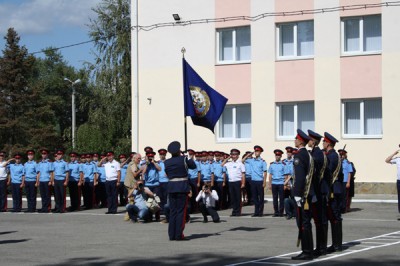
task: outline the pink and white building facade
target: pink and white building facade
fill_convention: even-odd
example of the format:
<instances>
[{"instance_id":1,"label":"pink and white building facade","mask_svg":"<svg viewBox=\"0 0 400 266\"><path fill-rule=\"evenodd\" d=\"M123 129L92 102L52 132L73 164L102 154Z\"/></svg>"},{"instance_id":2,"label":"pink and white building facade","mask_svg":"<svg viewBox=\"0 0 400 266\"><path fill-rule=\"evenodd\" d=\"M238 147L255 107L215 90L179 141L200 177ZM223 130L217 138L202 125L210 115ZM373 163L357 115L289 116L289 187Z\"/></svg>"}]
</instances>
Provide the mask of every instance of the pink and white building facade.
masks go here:
<instances>
[{"instance_id":1,"label":"pink and white building facade","mask_svg":"<svg viewBox=\"0 0 400 266\"><path fill-rule=\"evenodd\" d=\"M296 128L311 129L321 134L327 130L339 140L338 149L346 145L350 161L354 162L357 169L356 182L365 185L370 192L379 192L376 187L384 187L387 192L395 181L396 169L385 164L384 160L399 145L400 87L400 8L392 5L369 8L310 14L268 16L253 22L245 20L213 22L183 26L165 27L139 32L139 150L150 144L155 148L166 147L171 140L184 141L181 48L186 47L185 58L207 83L229 99L226 108L215 129L215 135L207 129L194 126L188 118L188 147L197 150L220 150L228 152L234 146L242 151L251 150L254 145L261 145L265 150L263 157L269 162L273 160L273 150L293 144ZM139 24L144 26L173 21L172 14L179 14L182 21L257 15L267 13L307 10L362 4L378 4L383 2L376 0L219 0L162 0L139 0Z\"/></svg>"}]
</instances>

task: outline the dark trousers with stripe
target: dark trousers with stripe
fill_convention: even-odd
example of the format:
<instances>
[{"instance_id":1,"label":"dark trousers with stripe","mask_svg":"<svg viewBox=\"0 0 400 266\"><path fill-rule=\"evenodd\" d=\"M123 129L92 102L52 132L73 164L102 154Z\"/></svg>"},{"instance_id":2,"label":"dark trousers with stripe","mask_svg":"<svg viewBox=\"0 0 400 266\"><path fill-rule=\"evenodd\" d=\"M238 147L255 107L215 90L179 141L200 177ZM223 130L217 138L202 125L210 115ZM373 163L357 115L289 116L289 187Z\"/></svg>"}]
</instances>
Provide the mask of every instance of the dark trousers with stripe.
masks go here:
<instances>
[{"instance_id":1,"label":"dark trousers with stripe","mask_svg":"<svg viewBox=\"0 0 400 266\"><path fill-rule=\"evenodd\" d=\"M118 197L117 190L117 180L112 180L114 181L106 181L106 190L108 207L108 211L111 212L116 212L117 210Z\"/></svg>"},{"instance_id":2,"label":"dark trousers with stripe","mask_svg":"<svg viewBox=\"0 0 400 266\"><path fill-rule=\"evenodd\" d=\"M12 189L13 207L13 211L17 212L21 211L22 207L22 189L20 186L22 185L19 183L12 183L11 185Z\"/></svg>"},{"instance_id":3,"label":"dark trousers with stripe","mask_svg":"<svg viewBox=\"0 0 400 266\"><path fill-rule=\"evenodd\" d=\"M240 216L241 214L241 181L237 181L233 182L230 182L229 187L229 191L232 207L232 215L235 216Z\"/></svg>"},{"instance_id":4,"label":"dark trousers with stripe","mask_svg":"<svg viewBox=\"0 0 400 266\"><path fill-rule=\"evenodd\" d=\"M254 205L254 214L257 215L263 215L264 205L264 192L263 181L251 181L251 187Z\"/></svg>"},{"instance_id":5,"label":"dark trousers with stripe","mask_svg":"<svg viewBox=\"0 0 400 266\"><path fill-rule=\"evenodd\" d=\"M73 180L68 182L69 193L70 197L71 211L78 210L80 209L81 201L81 186L78 186L78 181Z\"/></svg>"},{"instance_id":6,"label":"dark trousers with stripe","mask_svg":"<svg viewBox=\"0 0 400 266\"><path fill-rule=\"evenodd\" d=\"M178 240L183 238L184 236L183 232L185 227L185 221L186 217L187 205L188 198L187 193L169 193L169 202L170 212L168 232L170 240Z\"/></svg>"},{"instance_id":7,"label":"dark trousers with stripe","mask_svg":"<svg viewBox=\"0 0 400 266\"><path fill-rule=\"evenodd\" d=\"M168 182L160 182L159 188L159 192L160 202L161 212L164 213L164 207L167 202L168 194Z\"/></svg>"},{"instance_id":8,"label":"dark trousers with stripe","mask_svg":"<svg viewBox=\"0 0 400 266\"><path fill-rule=\"evenodd\" d=\"M49 186L49 181L41 181L43 182L39 182L39 186L40 194L42 202L42 206L41 211L46 212L50 211L51 207L51 186Z\"/></svg>"},{"instance_id":9,"label":"dark trousers with stripe","mask_svg":"<svg viewBox=\"0 0 400 266\"><path fill-rule=\"evenodd\" d=\"M284 185L278 185L272 184L271 188L272 188L273 201L274 213L276 215L283 215L284 209ZM278 205L278 197L279 199L279 208Z\"/></svg>"},{"instance_id":10,"label":"dark trousers with stripe","mask_svg":"<svg viewBox=\"0 0 400 266\"><path fill-rule=\"evenodd\" d=\"M55 210L58 211L64 212L66 207L66 187L64 186L65 180L54 180L54 187L55 205Z\"/></svg>"},{"instance_id":11,"label":"dark trousers with stripe","mask_svg":"<svg viewBox=\"0 0 400 266\"><path fill-rule=\"evenodd\" d=\"M5 180L0 180L0 211L7 211L7 179L3 179Z\"/></svg>"},{"instance_id":12,"label":"dark trousers with stripe","mask_svg":"<svg viewBox=\"0 0 400 266\"><path fill-rule=\"evenodd\" d=\"M37 200L37 192L36 181L26 181L25 184L25 190L27 201L28 211L34 211L36 210Z\"/></svg>"}]
</instances>

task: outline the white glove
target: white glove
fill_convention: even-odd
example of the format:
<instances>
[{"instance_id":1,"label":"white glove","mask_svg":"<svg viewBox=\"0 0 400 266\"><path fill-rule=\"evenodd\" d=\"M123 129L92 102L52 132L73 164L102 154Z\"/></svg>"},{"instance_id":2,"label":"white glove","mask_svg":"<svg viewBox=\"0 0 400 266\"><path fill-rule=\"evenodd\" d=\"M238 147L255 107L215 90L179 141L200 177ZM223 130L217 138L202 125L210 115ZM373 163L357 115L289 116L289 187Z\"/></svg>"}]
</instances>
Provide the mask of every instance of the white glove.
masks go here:
<instances>
[{"instance_id":1,"label":"white glove","mask_svg":"<svg viewBox=\"0 0 400 266\"><path fill-rule=\"evenodd\" d=\"M316 196L314 195L312 198L312 203L314 203L318 201Z\"/></svg>"},{"instance_id":2,"label":"white glove","mask_svg":"<svg viewBox=\"0 0 400 266\"><path fill-rule=\"evenodd\" d=\"M302 201L301 197L299 197L295 196L294 198L298 207L301 207L301 201Z\"/></svg>"}]
</instances>

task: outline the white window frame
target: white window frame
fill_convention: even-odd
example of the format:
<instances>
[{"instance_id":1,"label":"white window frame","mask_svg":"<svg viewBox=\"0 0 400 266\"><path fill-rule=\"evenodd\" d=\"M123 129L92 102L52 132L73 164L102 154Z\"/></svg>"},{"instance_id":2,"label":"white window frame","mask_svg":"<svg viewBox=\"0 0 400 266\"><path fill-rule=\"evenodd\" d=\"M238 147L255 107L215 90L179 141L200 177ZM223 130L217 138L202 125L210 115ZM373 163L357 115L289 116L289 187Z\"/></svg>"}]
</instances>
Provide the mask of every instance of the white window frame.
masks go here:
<instances>
[{"instance_id":1,"label":"white window frame","mask_svg":"<svg viewBox=\"0 0 400 266\"><path fill-rule=\"evenodd\" d=\"M223 28L217 29L216 32L216 64L220 65L233 64L238 64L251 63L251 57L250 60L237 60L236 55L236 30L242 28L248 27L250 31L250 43L251 41L251 27L249 26L240 26L242 27ZM221 37L220 33L225 31L232 31L232 48L233 46L232 52L232 56L233 60L224 60L222 61L218 58L220 58L220 41ZM250 50L252 47L251 42L250 44Z\"/></svg>"},{"instance_id":2,"label":"white window frame","mask_svg":"<svg viewBox=\"0 0 400 266\"><path fill-rule=\"evenodd\" d=\"M302 56L297 55L298 49L297 26L298 28L297 24L303 22L313 21L314 22L313 20L308 20L304 21L300 21L287 23L282 23L276 24L276 60L280 61L291 60L306 59L310 59L314 58L315 54L315 49L314 51L314 55L310 55ZM294 55L286 56L281 56L280 54L280 50L281 34L280 36L281 30L281 26L283 26L284 25L293 25L294 27L293 32L294 36ZM314 49L315 47L315 38L314 40ZM314 33L314 38L315 36L315 31Z\"/></svg>"},{"instance_id":3,"label":"white window frame","mask_svg":"<svg viewBox=\"0 0 400 266\"><path fill-rule=\"evenodd\" d=\"M220 137L219 131L220 129L220 121L218 121L216 125L216 133L218 134L215 134L216 138L216 142L221 143L246 143L251 142L251 137L249 138L242 138L232 137L226 138ZM251 104L238 104L236 105L229 105L227 106L232 107L232 122L233 126L232 133L233 136L237 136L236 131L236 111L237 107L246 105L250 106L250 114L251 112ZM252 121L251 123L251 128L252 126Z\"/></svg>"},{"instance_id":4,"label":"white window frame","mask_svg":"<svg viewBox=\"0 0 400 266\"><path fill-rule=\"evenodd\" d=\"M382 100L382 98L372 98L368 99L360 99L342 100L341 113L342 138L353 139L381 139L383 136L383 134L375 135L365 135L364 132L365 128L364 119L364 102L367 100ZM345 131L346 114L345 109L345 104L351 102L360 103L360 134L346 134ZM383 130L383 113L382 115L382 132Z\"/></svg>"},{"instance_id":5,"label":"white window frame","mask_svg":"<svg viewBox=\"0 0 400 266\"><path fill-rule=\"evenodd\" d=\"M297 133L298 125L298 104L305 103L310 103L314 104L314 128L315 126L315 101L306 101L302 102L290 102L280 103L276 103L276 124L276 139L279 140L293 140L295 137ZM284 105L293 105L294 107L294 126L293 135L287 136L281 136L279 135L280 127L280 107Z\"/></svg>"},{"instance_id":6,"label":"white window frame","mask_svg":"<svg viewBox=\"0 0 400 266\"><path fill-rule=\"evenodd\" d=\"M380 16L381 18L381 28L382 26L382 18L381 14L377 14L373 15L360 16L350 17L345 17L341 18L341 50L342 56L366 55L382 54L382 48L381 50L373 51L364 51L364 17L375 16ZM360 34L359 39L359 50L357 51L348 51L350 52L345 51L345 21L352 19L359 19L359 30ZM381 42L382 40L382 29L381 31ZM381 44L381 49L382 47L382 42Z\"/></svg>"}]
</instances>

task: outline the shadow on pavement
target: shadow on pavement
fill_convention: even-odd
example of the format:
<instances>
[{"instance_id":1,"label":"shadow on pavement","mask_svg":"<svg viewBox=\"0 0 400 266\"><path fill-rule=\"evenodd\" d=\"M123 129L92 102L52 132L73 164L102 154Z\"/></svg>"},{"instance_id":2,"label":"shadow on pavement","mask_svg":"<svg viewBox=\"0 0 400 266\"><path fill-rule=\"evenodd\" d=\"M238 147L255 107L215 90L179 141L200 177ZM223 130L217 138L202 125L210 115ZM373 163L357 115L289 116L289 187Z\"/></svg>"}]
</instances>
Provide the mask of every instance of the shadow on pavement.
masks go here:
<instances>
[{"instance_id":1,"label":"shadow on pavement","mask_svg":"<svg viewBox=\"0 0 400 266\"><path fill-rule=\"evenodd\" d=\"M17 240L2 240L0 241L0 245L3 244L12 244L16 243L25 242L30 240L32 239L21 239Z\"/></svg>"},{"instance_id":2,"label":"shadow on pavement","mask_svg":"<svg viewBox=\"0 0 400 266\"><path fill-rule=\"evenodd\" d=\"M3 231L5 232L0 232L0 236L1 235L9 234L17 232L19 231Z\"/></svg>"}]
</instances>

